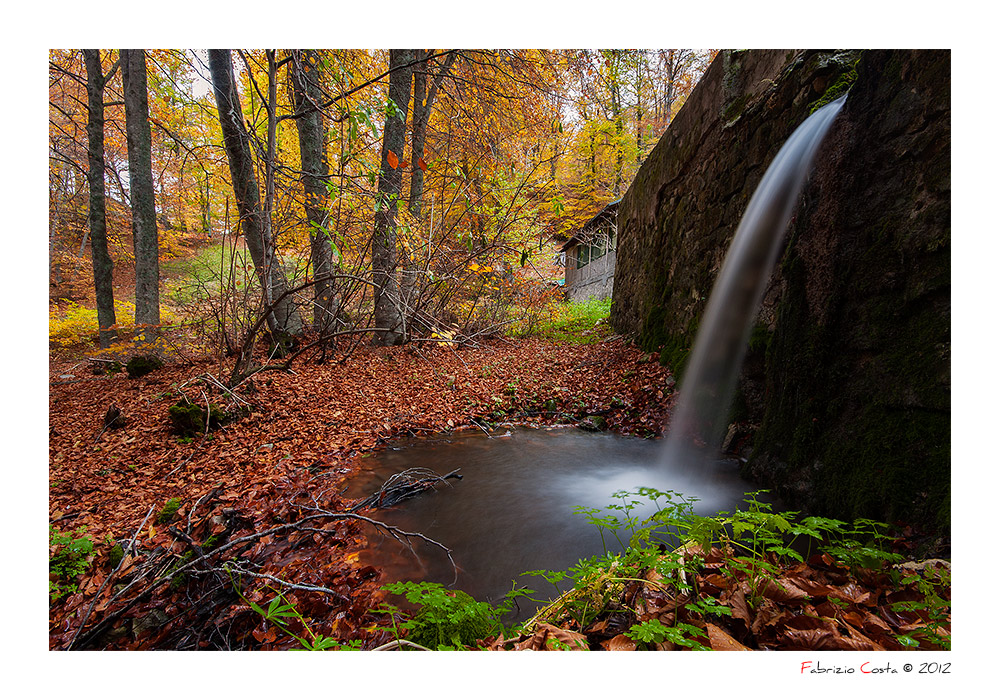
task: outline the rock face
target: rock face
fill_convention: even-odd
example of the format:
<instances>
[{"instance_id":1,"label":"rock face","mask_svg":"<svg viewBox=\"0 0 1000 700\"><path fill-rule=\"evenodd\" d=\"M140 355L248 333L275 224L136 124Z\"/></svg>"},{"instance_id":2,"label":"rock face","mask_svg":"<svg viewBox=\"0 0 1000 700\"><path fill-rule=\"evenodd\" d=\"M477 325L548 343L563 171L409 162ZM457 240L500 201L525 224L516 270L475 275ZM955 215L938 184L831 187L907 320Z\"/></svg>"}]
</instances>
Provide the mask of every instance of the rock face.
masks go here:
<instances>
[{"instance_id":1,"label":"rock face","mask_svg":"<svg viewBox=\"0 0 1000 700\"><path fill-rule=\"evenodd\" d=\"M721 53L645 163L620 204L618 258L611 321L618 332L633 334L643 349L660 352L660 360L682 373L704 307L747 202L780 146L812 110L850 87L848 99L822 146L788 234L783 260L773 273L752 336L732 420L754 428L747 473L797 507L834 516L897 519L945 530L950 522L950 51L746 51Z\"/></svg>"}]
</instances>

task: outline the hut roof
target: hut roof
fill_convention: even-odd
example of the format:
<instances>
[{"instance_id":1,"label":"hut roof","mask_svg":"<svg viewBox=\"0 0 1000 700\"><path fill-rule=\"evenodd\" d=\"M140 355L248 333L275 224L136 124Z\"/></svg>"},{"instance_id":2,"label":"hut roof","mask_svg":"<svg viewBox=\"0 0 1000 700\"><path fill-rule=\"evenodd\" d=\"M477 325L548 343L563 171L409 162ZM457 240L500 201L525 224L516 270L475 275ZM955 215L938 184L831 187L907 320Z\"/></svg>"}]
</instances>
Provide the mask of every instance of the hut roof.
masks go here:
<instances>
[{"instance_id":1,"label":"hut roof","mask_svg":"<svg viewBox=\"0 0 1000 700\"><path fill-rule=\"evenodd\" d=\"M560 248L561 253L565 251L581 242L585 236L597 227L603 221L616 215L618 206L621 200L619 199L609 203L596 215L590 220L576 233L565 243Z\"/></svg>"}]
</instances>

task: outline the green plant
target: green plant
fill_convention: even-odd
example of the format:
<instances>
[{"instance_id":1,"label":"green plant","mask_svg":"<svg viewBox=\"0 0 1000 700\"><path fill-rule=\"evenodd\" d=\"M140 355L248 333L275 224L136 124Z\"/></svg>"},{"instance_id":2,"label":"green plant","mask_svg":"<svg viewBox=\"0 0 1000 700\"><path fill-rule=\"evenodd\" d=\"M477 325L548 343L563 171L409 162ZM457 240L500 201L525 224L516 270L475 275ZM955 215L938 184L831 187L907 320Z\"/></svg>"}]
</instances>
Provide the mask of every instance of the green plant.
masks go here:
<instances>
[{"instance_id":1,"label":"green plant","mask_svg":"<svg viewBox=\"0 0 1000 700\"><path fill-rule=\"evenodd\" d=\"M687 623L679 623L673 626L667 626L657 619L652 619L641 623L633 625L625 635L630 638L647 646L658 644L667 641L683 646L698 650L710 650L705 646L691 637L703 634L701 630L695 626Z\"/></svg>"},{"instance_id":2,"label":"green plant","mask_svg":"<svg viewBox=\"0 0 1000 700\"><path fill-rule=\"evenodd\" d=\"M86 528L82 527L71 533L63 533L50 524L49 554L50 562L49 566L50 576L49 586L50 600L53 602L77 590L76 579L85 572L92 560L94 542L84 535Z\"/></svg>"},{"instance_id":3,"label":"green plant","mask_svg":"<svg viewBox=\"0 0 1000 700\"><path fill-rule=\"evenodd\" d=\"M654 569L664 577L678 577L681 571L693 571L698 563L675 552L665 551L665 546L689 525L693 500L684 499L679 493L646 488L636 492L620 491L613 495L619 502L608 506L606 512L596 508L577 507L576 512L582 514L599 529L605 554L581 560L565 572L540 570L524 574L540 576L555 586L569 578L574 586L536 616L554 621L568 617L585 627L618 602L625 586L640 583L644 585L658 585L645 578L646 571ZM634 513L643 502L635 496L652 501L657 509L653 516L643 520ZM609 548L610 542L617 542L622 551L618 553Z\"/></svg>"},{"instance_id":4,"label":"green plant","mask_svg":"<svg viewBox=\"0 0 1000 700\"><path fill-rule=\"evenodd\" d=\"M401 629L406 639L431 649L442 650L464 649L475 646L479 640L505 630L500 619L510 608L503 605L495 607L485 602L477 601L461 590L450 591L438 583L405 581L388 584L381 588L391 593L405 596L410 603L420 607L410 619L402 620L397 627L396 615L403 616L397 607L389 605L379 611L390 614L394 630L398 637ZM512 600L514 596L530 592L521 590L508 593L507 600Z\"/></svg>"},{"instance_id":5,"label":"green plant","mask_svg":"<svg viewBox=\"0 0 1000 700\"><path fill-rule=\"evenodd\" d=\"M840 521L814 518L807 518L804 523L823 530L828 541L823 550L854 569L869 568L877 568L884 563L897 563L903 560L901 555L887 551L881 545L889 542L891 538L887 533L888 525L869 519L858 519L849 525Z\"/></svg>"},{"instance_id":6,"label":"green plant","mask_svg":"<svg viewBox=\"0 0 1000 700\"><path fill-rule=\"evenodd\" d=\"M927 566L920 570L903 572L899 583L906 585L913 584L921 597L914 600L892 602L891 607L895 613L914 613L925 623L909 634L896 636L897 640L905 646L915 648L921 646L921 642L925 641L933 647L951 650L950 635L944 627L950 622L950 569Z\"/></svg>"},{"instance_id":7,"label":"green plant","mask_svg":"<svg viewBox=\"0 0 1000 700\"><path fill-rule=\"evenodd\" d=\"M675 605L664 617L636 621L625 635L647 648L665 642L697 649L704 648L704 631L690 622L732 615L731 608L697 585L707 553L712 552L719 575L748 585L747 603L753 608L762 603L767 587L776 584L784 566L803 561L802 549L809 553L814 546L859 575L862 569L881 571L901 557L885 549L887 525L863 519L851 523L813 516L797 522L795 512L773 513L772 506L761 499L762 492L747 493L744 508L710 517L695 515L692 501L674 492L646 488L613 494L619 501L603 509L579 507L575 509L600 530L605 555L586 559L564 571L532 571L525 575L540 575L555 586L569 578L574 585L535 617L557 623L568 618L583 628L612 610L620 610L626 585L659 585ZM930 574L906 574L903 583L916 584L919 594L892 604L901 614L910 614L916 627L914 632L896 637L905 645L947 649L950 619L948 574L933 570ZM636 515L645 498L653 503L656 512L642 519ZM614 542L623 550L619 554L609 549ZM846 604L833 597L830 602L843 608ZM662 578L650 577L653 570Z\"/></svg>"},{"instance_id":8,"label":"green plant","mask_svg":"<svg viewBox=\"0 0 1000 700\"><path fill-rule=\"evenodd\" d=\"M361 640L351 640L345 643L312 630L293 604L289 603L281 592L277 590L265 608L250 600L243 593L239 584L230 571L230 576L234 590L241 599L267 622L285 634L295 639L300 645L299 650L317 651L336 650L359 650L362 644ZM296 634L291 628L292 623L298 623L304 631L304 635Z\"/></svg>"}]
</instances>

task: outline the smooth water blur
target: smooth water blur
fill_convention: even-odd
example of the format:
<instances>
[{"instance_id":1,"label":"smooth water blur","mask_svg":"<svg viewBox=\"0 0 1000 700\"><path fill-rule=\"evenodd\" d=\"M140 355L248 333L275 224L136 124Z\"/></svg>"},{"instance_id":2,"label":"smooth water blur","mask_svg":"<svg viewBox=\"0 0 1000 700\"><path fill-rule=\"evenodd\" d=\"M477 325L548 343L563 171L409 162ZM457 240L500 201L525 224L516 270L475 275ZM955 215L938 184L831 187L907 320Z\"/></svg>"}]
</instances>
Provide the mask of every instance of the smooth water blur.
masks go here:
<instances>
[{"instance_id":1,"label":"smooth water blur","mask_svg":"<svg viewBox=\"0 0 1000 700\"><path fill-rule=\"evenodd\" d=\"M736 461L718 462L698 475L671 476L656 465L661 442L565 428L550 430L519 429L490 438L482 433L407 441L362 460L362 472L351 480L348 496L360 498L373 492L393 474L419 465L443 475L457 468L463 476L391 508L373 512L373 517L411 532L419 532L452 549L459 575L438 548L413 540L417 556L390 537L369 534L371 546L362 559L387 571L386 580L431 580L464 590L478 599L496 602L511 589L514 579L548 598L557 593L552 585L540 578L521 577L528 570L564 570L581 560L604 552L600 531L582 515L574 512L574 507L600 508L621 502L611 496L618 490L636 491L640 486L677 491L702 499L695 505L695 512L706 515L737 508L753 485L738 478ZM613 536L606 535L607 546L620 551ZM651 514L650 505L636 514Z\"/></svg>"},{"instance_id":2,"label":"smooth water blur","mask_svg":"<svg viewBox=\"0 0 1000 700\"><path fill-rule=\"evenodd\" d=\"M670 424L660 463L668 470L683 471L704 469L716 459L725 431L730 408L754 319L779 252L786 228L818 147L845 101L844 96L819 109L801 124L779 151L754 193L740 222L700 322L698 333L679 389L680 393Z\"/></svg>"}]
</instances>

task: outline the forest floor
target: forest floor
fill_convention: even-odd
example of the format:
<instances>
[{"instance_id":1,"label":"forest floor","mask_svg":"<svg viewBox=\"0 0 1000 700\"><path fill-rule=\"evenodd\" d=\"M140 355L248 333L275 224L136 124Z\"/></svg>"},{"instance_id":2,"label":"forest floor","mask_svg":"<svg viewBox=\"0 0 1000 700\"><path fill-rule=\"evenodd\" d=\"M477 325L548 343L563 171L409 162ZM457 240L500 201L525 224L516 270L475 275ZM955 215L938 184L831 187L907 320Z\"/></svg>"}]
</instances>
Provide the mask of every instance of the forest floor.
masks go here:
<instances>
[{"instance_id":1,"label":"forest floor","mask_svg":"<svg viewBox=\"0 0 1000 700\"><path fill-rule=\"evenodd\" d=\"M49 381L49 519L64 541L86 535L95 545L83 554L86 566L72 581L49 576L62 590L50 607L50 649L204 649L379 648L396 642L395 622L386 612L380 570L359 563L359 553L378 522L378 509L360 509L342 493L359 466L357 458L398 438L508 424L527 425L575 424L590 414L603 417L610 431L643 437L658 437L675 399L670 371L632 345L597 328L594 344L498 340L471 349L434 345L381 348L362 346L342 361L297 361L290 372L262 372L230 394L211 379L220 369L209 357L173 363L134 380L123 374L95 375L88 360L51 360ZM928 587L900 586L898 574L869 572L859 577L827 557L772 571L770 588L754 588L754 606L744 577L724 575L720 551L703 552L704 569L694 574L699 590L713 590L730 610L724 622L716 613L686 617L687 635L675 643L661 633L680 628L679 598L667 596L654 571L643 585L641 571L603 617L586 625L569 619L561 628L544 622L515 636L482 639L481 649L589 649L684 648L693 639L709 649L902 649L899 639L930 628L938 636L918 642L922 648L939 648L948 587L934 587L936 620L927 617ZM185 397L192 403L238 410L233 419L207 433L181 438L171 423L169 408ZM621 616L624 609L644 611L646 643L624 634L637 619L634 612ZM125 425L103 429L111 406L118 408Z\"/></svg>"},{"instance_id":2,"label":"forest floor","mask_svg":"<svg viewBox=\"0 0 1000 700\"><path fill-rule=\"evenodd\" d=\"M350 506L338 495L357 467L354 458L399 437L466 429L503 422L531 425L574 423L588 414L602 414L610 430L645 437L658 435L672 399L670 371L622 340L613 338L585 346L532 341L497 341L474 349L435 345L394 348L362 347L344 362L296 363L290 373L272 372L257 375L228 401L246 406L245 415L200 437L182 438L173 430L168 409L184 395L193 403L226 405L227 400L213 384L199 379L218 369L209 358L170 365L134 380L122 373L94 376L87 360L53 360L50 365L49 521L64 534L83 528L95 543L94 564L79 582L79 589L52 605L50 622L51 648L66 648L76 637L84 617L88 626L131 595L104 584L113 571L115 544L135 542L113 576L116 582L127 580L132 569L162 553L182 554L185 538L238 537L266 530L299 515L305 495L328 510L342 512ZM355 562L364 537L362 522L340 521L330 537L300 532L257 538L242 557L277 562L281 577L338 591L345 608L323 631L371 644L385 637L363 631L378 619L367 611L376 606L376 575ZM192 594L174 584L121 614L98 644L106 648L245 648L259 621L244 601L239 610L202 610L194 616L215 632L187 639L194 623L181 598ZM315 596L299 590L299 611L314 620L324 611ZM101 431L111 405L120 409L124 428ZM168 503L180 504L171 519L161 515ZM177 617L149 634L149 623ZM266 600L268 591L254 589L246 595Z\"/></svg>"}]
</instances>

